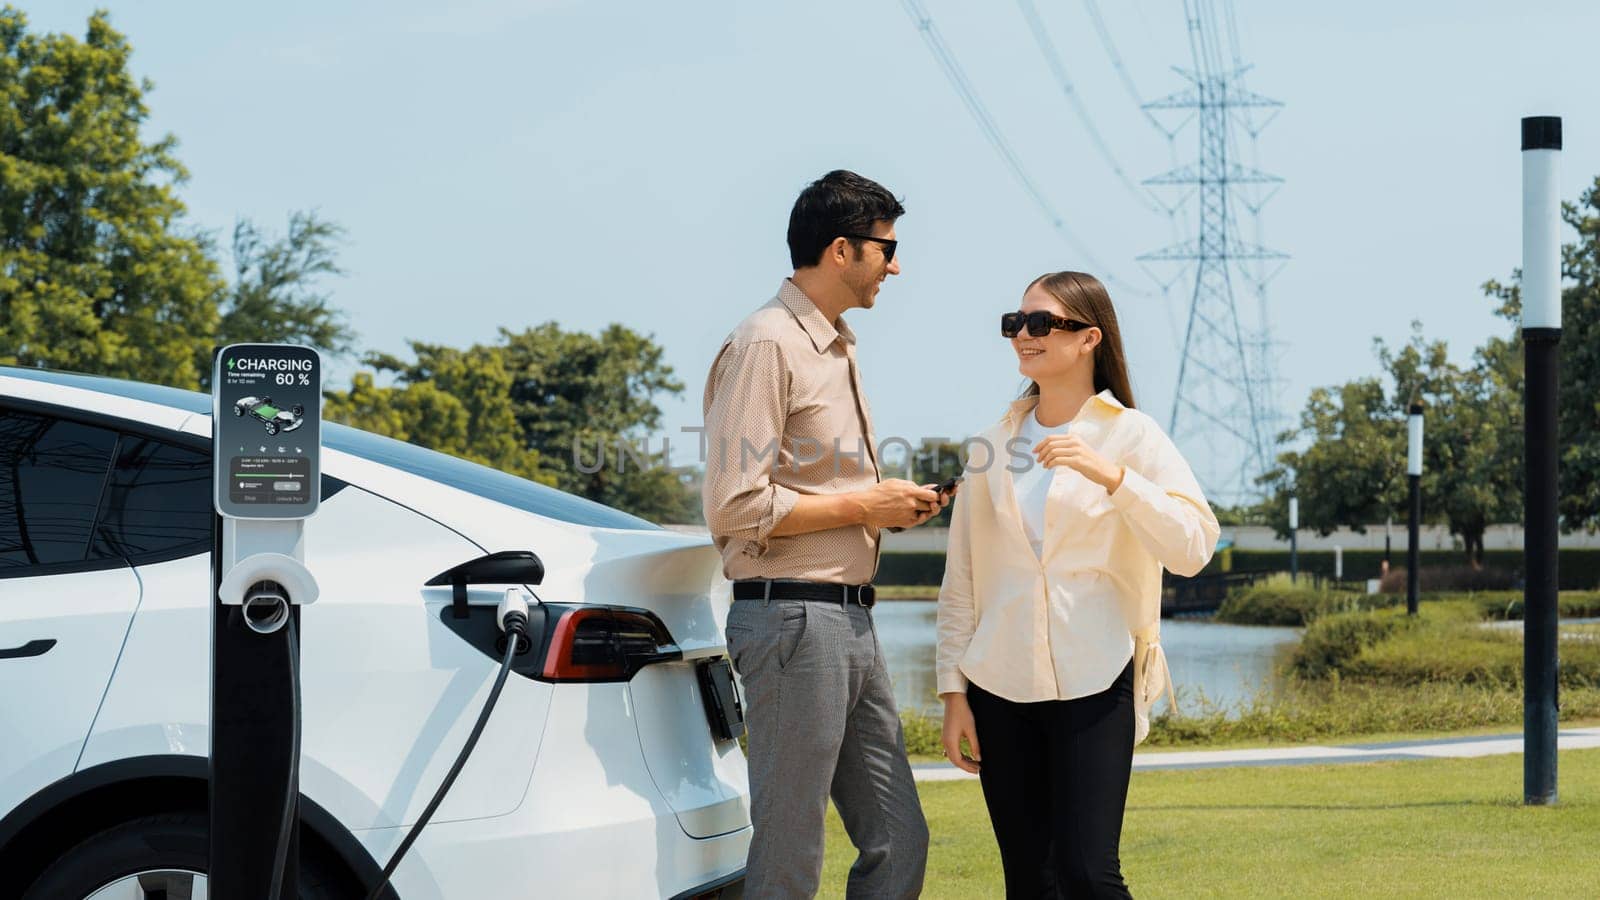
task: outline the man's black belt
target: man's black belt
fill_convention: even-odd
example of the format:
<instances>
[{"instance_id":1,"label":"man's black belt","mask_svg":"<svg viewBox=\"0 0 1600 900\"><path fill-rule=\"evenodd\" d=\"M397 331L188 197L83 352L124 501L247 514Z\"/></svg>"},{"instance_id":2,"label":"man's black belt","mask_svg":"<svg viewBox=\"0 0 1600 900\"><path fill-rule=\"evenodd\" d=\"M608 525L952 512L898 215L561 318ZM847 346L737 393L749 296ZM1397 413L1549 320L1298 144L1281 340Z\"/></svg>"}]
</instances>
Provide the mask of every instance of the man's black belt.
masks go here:
<instances>
[{"instance_id":1,"label":"man's black belt","mask_svg":"<svg viewBox=\"0 0 1600 900\"><path fill-rule=\"evenodd\" d=\"M841 605L856 604L868 608L875 605L875 588L872 584L851 585L827 582L792 580L747 580L735 582L733 586L733 596L735 600L759 600L763 599L796 600L833 603Z\"/></svg>"}]
</instances>

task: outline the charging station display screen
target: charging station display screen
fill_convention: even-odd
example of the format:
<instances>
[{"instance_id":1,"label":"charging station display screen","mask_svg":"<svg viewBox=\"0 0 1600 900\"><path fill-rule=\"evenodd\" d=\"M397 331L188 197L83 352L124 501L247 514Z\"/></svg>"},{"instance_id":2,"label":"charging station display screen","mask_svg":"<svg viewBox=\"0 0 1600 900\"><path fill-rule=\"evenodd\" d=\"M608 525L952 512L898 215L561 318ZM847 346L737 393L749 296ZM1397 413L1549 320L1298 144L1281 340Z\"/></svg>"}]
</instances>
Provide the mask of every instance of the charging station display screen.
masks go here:
<instances>
[{"instance_id":1,"label":"charging station display screen","mask_svg":"<svg viewBox=\"0 0 1600 900\"><path fill-rule=\"evenodd\" d=\"M322 386L321 358L314 349L294 344L233 344L219 352L214 363L213 390L214 505L219 514L235 518L294 519L313 515L320 498L320 421Z\"/></svg>"}]
</instances>

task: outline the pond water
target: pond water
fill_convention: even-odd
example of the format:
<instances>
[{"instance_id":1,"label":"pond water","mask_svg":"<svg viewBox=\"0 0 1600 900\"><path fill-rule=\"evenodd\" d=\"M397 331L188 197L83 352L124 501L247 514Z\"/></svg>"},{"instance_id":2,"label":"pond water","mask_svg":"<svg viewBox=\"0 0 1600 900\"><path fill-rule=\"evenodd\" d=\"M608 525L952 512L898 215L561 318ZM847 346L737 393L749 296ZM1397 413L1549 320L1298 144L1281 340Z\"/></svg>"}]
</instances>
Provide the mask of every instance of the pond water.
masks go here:
<instances>
[{"instance_id":1,"label":"pond water","mask_svg":"<svg viewBox=\"0 0 1600 900\"><path fill-rule=\"evenodd\" d=\"M1190 619L1169 619L1162 622L1162 640L1183 710L1194 711L1200 694L1211 702L1230 709L1272 683L1278 654L1298 640L1299 628L1240 626ZM873 611L899 707L937 714L943 711L935 693L935 601L906 601L881 602Z\"/></svg>"}]
</instances>

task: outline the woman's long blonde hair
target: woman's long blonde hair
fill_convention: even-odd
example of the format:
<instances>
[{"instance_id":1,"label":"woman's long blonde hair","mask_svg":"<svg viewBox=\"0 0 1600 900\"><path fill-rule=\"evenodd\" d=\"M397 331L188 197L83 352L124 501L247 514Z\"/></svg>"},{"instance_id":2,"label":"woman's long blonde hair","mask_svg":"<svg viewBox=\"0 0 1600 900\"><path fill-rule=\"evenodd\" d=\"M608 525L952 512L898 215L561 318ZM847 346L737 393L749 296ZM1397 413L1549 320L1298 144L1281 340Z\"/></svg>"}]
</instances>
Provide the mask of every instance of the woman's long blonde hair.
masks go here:
<instances>
[{"instance_id":1,"label":"woman's long blonde hair","mask_svg":"<svg viewBox=\"0 0 1600 900\"><path fill-rule=\"evenodd\" d=\"M1100 328L1103 337L1093 353L1094 389L1097 393L1107 389L1127 408L1136 408L1116 314L1107 290L1099 280L1085 273L1070 271L1045 274L1034 280L1027 288L1041 287L1065 308L1066 317ZM1037 382L1030 382L1024 396L1037 395L1040 389Z\"/></svg>"}]
</instances>

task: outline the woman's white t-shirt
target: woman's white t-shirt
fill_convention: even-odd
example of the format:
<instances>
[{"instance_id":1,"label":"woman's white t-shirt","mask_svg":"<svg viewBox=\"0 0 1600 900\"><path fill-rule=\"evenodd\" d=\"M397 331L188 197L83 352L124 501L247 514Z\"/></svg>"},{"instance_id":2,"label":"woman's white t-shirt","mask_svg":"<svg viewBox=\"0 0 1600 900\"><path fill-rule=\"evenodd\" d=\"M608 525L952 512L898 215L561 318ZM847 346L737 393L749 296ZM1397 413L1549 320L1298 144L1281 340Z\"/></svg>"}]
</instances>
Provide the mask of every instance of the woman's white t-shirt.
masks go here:
<instances>
[{"instance_id":1,"label":"woman's white t-shirt","mask_svg":"<svg viewBox=\"0 0 1600 900\"><path fill-rule=\"evenodd\" d=\"M1029 454L1025 461L1013 462L1013 466L1026 463L1026 470L1012 472L1014 488L1025 532L1036 556L1042 555L1046 505L1051 484L1056 470L1045 466L1031 456L1032 448L1048 436L1068 433L1068 423L1048 428L1039 423L1034 412L1026 415L1019 428L1017 437L1026 443L1025 451Z\"/></svg>"}]
</instances>

